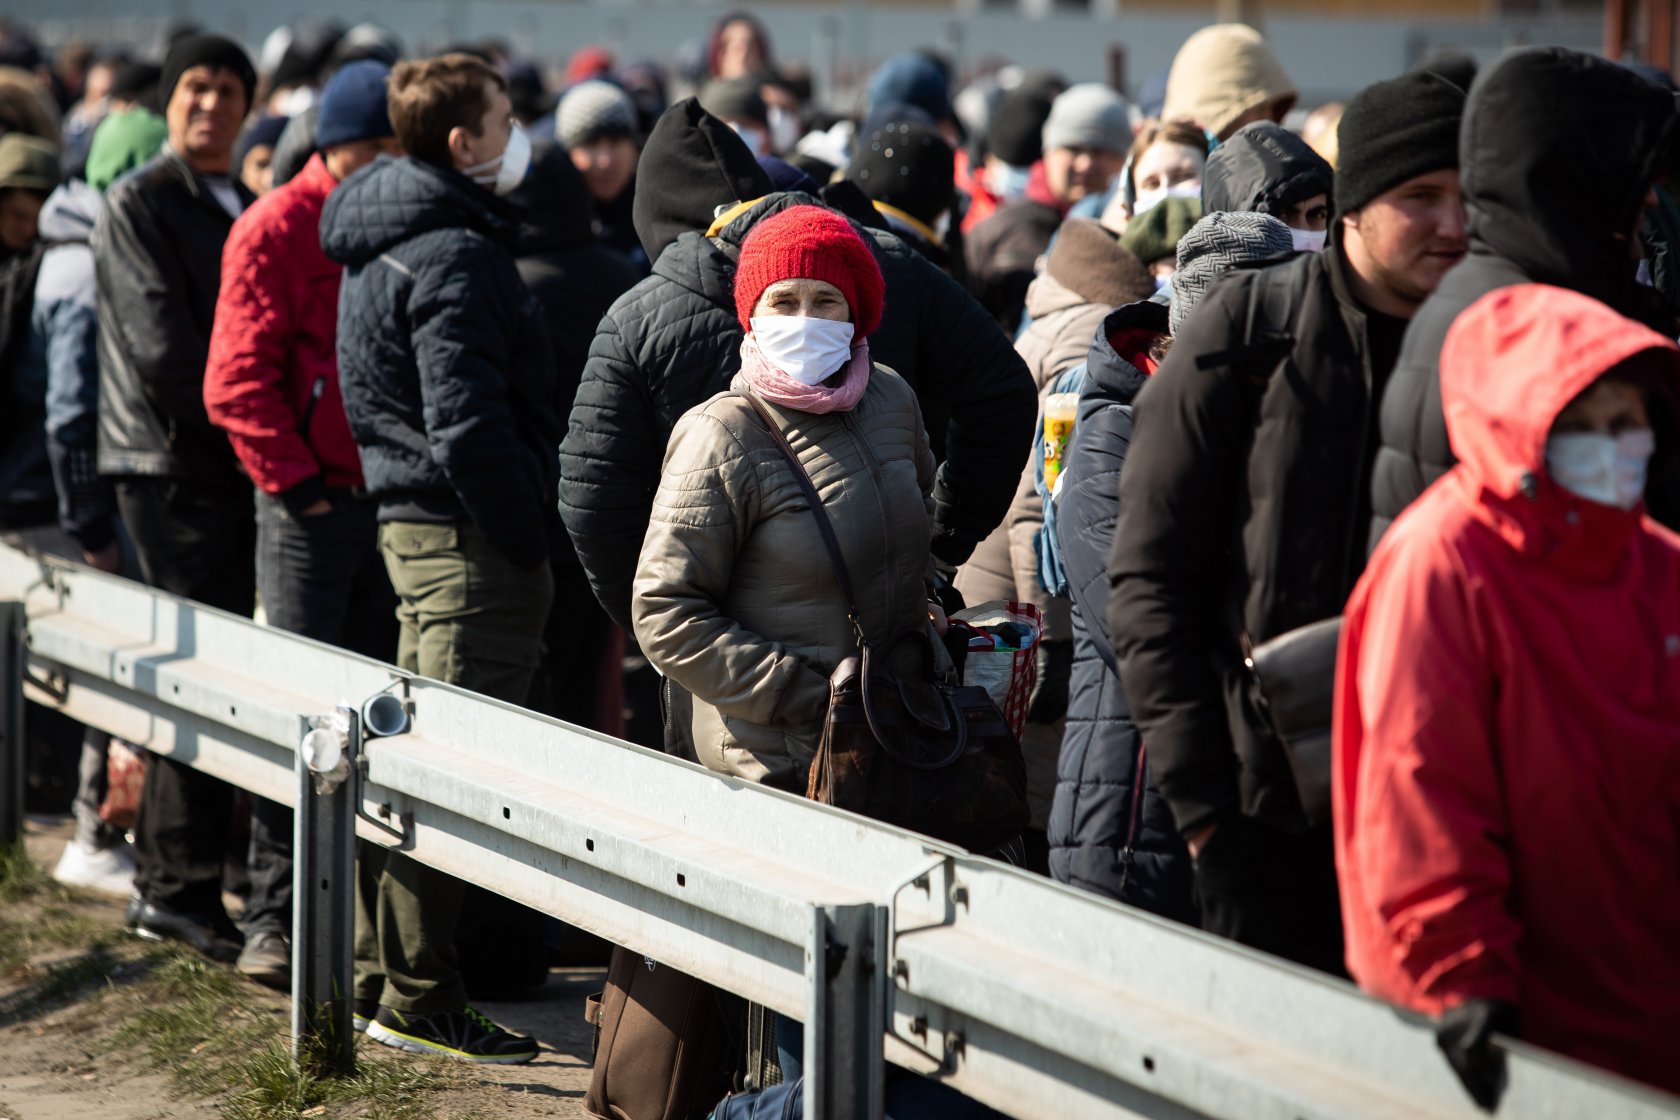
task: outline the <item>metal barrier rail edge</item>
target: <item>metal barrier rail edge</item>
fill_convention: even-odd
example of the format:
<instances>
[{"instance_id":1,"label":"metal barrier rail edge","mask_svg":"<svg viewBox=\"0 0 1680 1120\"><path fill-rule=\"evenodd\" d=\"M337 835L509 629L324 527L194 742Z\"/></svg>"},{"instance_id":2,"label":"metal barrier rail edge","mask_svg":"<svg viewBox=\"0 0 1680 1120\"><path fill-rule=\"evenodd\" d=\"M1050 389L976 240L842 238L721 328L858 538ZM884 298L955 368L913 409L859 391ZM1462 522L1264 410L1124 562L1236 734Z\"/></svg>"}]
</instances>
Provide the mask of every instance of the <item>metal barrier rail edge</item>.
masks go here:
<instances>
[{"instance_id":1,"label":"metal barrier rail edge","mask_svg":"<svg viewBox=\"0 0 1680 1120\"><path fill-rule=\"evenodd\" d=\"M348 991L352 831L806 1022L807 1116L880 1117L884 1060L931 1075L1016 1117L1224 1117L1265 1120L1479 1116L1437 1052L1427 1025L1330 978L900 830L770 790L70 563L1 548L0 841L21 830L22 692L80 720L298 809L294 1026L300 1046L338 1037L349 1060ZM1512 1041L1500 1117L1680 1118L1680 1100ZM297 748L314 721L342 705L354 767L337 793L320 794ZM398 698L408 719L404 733L373 738L359 724L365 702L383 693Z\"/></svg>"}]
</instances>

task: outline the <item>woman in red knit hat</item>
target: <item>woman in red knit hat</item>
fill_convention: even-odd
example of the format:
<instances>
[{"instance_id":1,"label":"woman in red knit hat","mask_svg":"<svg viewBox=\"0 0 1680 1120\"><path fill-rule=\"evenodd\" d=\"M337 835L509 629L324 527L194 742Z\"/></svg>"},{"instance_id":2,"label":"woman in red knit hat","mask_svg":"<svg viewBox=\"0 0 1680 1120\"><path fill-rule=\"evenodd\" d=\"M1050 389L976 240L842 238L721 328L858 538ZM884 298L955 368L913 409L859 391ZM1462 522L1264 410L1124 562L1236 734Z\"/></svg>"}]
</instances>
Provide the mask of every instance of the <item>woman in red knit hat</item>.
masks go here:
<instances>
[{"instance_id":1,"label":"woman in red knit hat","mask_svg":"<svg viewBox=\"0 0 1680 1120\"><path fill-rule=\"evenodd\" d=\"M734 293L742 327L741 368L730 389L684 415L673 432L636 575L632 610L636 636L653 666L694 695L692 729L699 760L716 771L801 791L822 731L831 673L855 645L840 584L798 480L752 400L761 404L807 471L836 530L866 636L882 642L929 624L931 497L935 466L914 392L896 373L869 360L868 336L880 322L885 285L873 252L838 213L799 205L760 223L742 245Z\"/></svg>"}]
</instances>

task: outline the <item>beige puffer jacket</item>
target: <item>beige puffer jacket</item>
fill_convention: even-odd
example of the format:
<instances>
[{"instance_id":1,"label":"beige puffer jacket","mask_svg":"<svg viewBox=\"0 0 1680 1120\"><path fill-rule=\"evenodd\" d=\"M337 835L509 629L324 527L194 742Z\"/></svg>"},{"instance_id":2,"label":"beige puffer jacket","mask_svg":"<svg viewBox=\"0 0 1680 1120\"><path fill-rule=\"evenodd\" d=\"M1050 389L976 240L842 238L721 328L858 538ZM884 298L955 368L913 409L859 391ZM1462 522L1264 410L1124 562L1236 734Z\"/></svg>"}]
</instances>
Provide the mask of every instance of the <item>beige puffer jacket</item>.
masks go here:
<instances>
[{"instance_id":1,"label":"beige puffer jacket","mask_svg":"<svg viewBox=\"0 0 1680 1120\"><path fill-rule=\"evenodd\" d=\"M838 580L796 477L749 403L736 394L752 390L741 374L724 393L687 412L673 432L636 574L632 610L635 636L652 664L694 695L693 733L699 760L714 771L781 785L800 783L819 742L828 698L828 677L855 646ZM863 399L852 412L814 415L767 404L814 483L839 538L867 637L882 643L911 630L926 632L932 540L931 493L936 468L914 392L897 374L876 364Z\"/></svg>"}]
</instances>

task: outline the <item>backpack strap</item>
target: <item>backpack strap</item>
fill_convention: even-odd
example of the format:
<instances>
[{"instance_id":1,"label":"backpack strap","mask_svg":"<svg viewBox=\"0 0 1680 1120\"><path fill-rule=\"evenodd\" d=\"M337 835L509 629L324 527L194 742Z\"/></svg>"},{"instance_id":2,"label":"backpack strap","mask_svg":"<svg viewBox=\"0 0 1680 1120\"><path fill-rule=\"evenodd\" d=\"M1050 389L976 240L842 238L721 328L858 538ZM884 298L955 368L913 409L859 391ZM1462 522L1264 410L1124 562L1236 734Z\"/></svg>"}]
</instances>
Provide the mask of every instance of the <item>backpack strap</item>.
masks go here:
<instances>
[{"instance_id":1,"label":"backpack strap","mask_svg":"<svg viewBox=\"0 0 1680 1120\"><path fill-rule=\"evenodd\" d=\"M1275 265L1257 270L1249 286L1243 337L1238 344L1223 350L1201 355L1196 359L1197 369L1204 371L1227 367L1242 368L1256 388L1263 388L1280 362L1294 347L1292 328L1294 297L1293 270Z\"/></svg>"}]
</instances>

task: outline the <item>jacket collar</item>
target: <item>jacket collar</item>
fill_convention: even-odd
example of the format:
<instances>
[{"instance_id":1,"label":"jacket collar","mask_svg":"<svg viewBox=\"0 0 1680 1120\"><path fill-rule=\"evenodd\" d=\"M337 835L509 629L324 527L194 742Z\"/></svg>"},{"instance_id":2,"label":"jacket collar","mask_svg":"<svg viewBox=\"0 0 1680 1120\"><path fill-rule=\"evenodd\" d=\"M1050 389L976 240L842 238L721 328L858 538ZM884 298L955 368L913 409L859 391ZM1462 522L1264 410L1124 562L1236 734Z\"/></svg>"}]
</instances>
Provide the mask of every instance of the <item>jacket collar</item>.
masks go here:
<instances>
[{"instance_id":1,"label":"jacket collar","mask_svg":"<svg viewBox=\"0 0 1680 1120\"><path fill-rule=\"evenodd\" d=\"M299 194L322 202L339 183L326 167L323 154L316 152L309 160L301 171L286 186L295 190Z\"/></svg>"},{"instance_id":2,"label":"jacket collar","mask_svg":"<svg viewBox=\"0 0 1680 1120\"><path fill-rule=\"evenodd\" d=\"M226 210L212 194L203 176L178 152L166 141L161 148L159 154L160 163L176 175L199 202L226 215ZM230 174L228 178L244 209L249 207L257 198L238 177ZM234 219L229 215L230 222Z\"/></svg>"}]
</instances>

